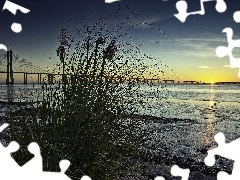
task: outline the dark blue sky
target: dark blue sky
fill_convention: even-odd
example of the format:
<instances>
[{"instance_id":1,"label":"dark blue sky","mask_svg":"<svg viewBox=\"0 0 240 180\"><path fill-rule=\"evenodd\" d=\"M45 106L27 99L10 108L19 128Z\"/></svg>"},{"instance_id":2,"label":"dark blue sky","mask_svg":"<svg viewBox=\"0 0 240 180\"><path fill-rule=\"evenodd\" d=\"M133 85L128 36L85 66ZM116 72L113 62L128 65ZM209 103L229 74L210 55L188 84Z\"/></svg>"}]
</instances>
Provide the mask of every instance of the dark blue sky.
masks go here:
<instances>
[{"instance_id":1,"label":"dark blue sky","mask_svg":"<svg viewBox=\"0 0 240 180\"><path fill-rule=\"evenodd\" d=\"M185 23L180 22L177 18L172 16L178 12L175 6L177 0L170 0L166 1L156 0L124 0L110 4L105 4L103 0L13 0L11 1L31 10L29 14L24 14L18 11L16 16L5 10L1 12L0 20L1 24L0 29L0 43L5 44L8 48L13 50L17 54L31 62L39 66L48 66L54 63L59 59L56 57L57 41L57 37L62 26L68 26L70 31L74 34L85 22L94 23L101 17L108 17L111 13L112 17L108 20L107 24L112 27L123 22L125 23L122 27L126 29L133 25L136 26L128 32L135 44L146 42L141 48L144 53L150 54L160 59L172 68L186 80L190 79L208 81L239 81L237 74L239 69L232 69L228 67L229 63L228 58L217 58L215 54L216 47L227 44L226 36L221 31L226 27L231 27L234 31L234 38L240 38L240 24L235 23L232 16L235 11L240 10L240 2L237 0L226 1L227 5L227 11L221 14L215 10L215 1L205 3L205 8L206 14L203 16L199 15L189 16ZM200 0L188 0L188 12L200 10ZM22 24L23 30L20 34L12 32L10 27L13 22L17 22ZM237 48L233 53L238 58L240 54ZM165 37L159 29L161 29L166 35ZM0 5L4 5L2 0ZM51 61L48 60L51 56Z\"/></svg>"}]
</instances>

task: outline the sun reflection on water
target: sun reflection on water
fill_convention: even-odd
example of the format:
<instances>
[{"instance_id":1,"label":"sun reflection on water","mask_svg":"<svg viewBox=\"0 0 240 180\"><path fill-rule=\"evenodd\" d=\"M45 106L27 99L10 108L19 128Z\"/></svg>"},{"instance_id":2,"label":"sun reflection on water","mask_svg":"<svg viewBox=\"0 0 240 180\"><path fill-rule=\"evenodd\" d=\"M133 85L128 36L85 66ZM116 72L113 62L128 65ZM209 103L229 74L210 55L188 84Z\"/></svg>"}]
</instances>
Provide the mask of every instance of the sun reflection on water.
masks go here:
<instances>
[{"instance_id":1,"label":"sun reflection on water","mask_svg":"<svg viewBox=\"0 0 240 180\"><path fill-rule=\"evenodd\" d=\"M208 106L206 111L207 117L205 124L203 128L203 130L202 134L200 138L200 142L202 146L206 146L213 142L214 141L214 137L216 133L217 133L215 128L216 116L217 107L216 106L217 104L215 100L214 102L214 86L211 86L210 93L208 94L210 94Z\"/></svg>"}]
</instances>

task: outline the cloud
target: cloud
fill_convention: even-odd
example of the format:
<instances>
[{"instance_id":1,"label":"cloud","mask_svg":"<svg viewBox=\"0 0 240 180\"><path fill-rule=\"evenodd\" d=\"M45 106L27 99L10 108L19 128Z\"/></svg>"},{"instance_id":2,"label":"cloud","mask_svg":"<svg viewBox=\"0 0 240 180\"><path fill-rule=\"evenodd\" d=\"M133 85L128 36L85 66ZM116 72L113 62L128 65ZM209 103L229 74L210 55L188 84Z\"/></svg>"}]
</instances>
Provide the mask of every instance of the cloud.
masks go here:
<instances>
[{"instance_id":1,"label":"cloud","mask_svg":"<svg viewBox=\"0 0 240 180\"><path fill-rule=\"evenodd\" d=\"M168 14L166 15L159 13L155 15L153 15L135 16L131 19L131 24L139 24L138 27L139 28L147 28L154 27L158 28L157 27L151 24L156 23L160 21L165 20L172 17L172 15L168 15Z\"/></svg>"},{"instance_id":2,"label":"cloud","mask_svg":"<svg viewBox=\"0 0 240 180\"><path fill-rule=\"evenodd\" d=\"M176 40L184 42L204 42L208 43L217 42L226 43L226 38L217 36L215 35L211 35L211 38L207 37L201 38L184 38L176 39Z\"/></svg>"},{"instance_id":3,"label":"cloud","mask_svg":"<svg viewBox=\"0 0 240 180\"><path fill-rule=\"evenodd\" d=\"M213 36L210 38L206 37L198 38L181 38L173 39L172 42L173 42L175 47L174 46L173 51L175 51L178 53L180 52L186 56L200 58L206 59L207 58L216 58L216 48L220 45L224 45L226 40L227 39L216 37L218 36Z\"/></svg>"},{"instance_id":4,"label":"cloud","mask_svg":"<svg viewBox=\"0 0 240 180\"><path fill-rule=\"evenodd\" d=\"M204 66L198 66L199 68L206 69L210 69L214 67Z\"/></svg>"}]
</instances>

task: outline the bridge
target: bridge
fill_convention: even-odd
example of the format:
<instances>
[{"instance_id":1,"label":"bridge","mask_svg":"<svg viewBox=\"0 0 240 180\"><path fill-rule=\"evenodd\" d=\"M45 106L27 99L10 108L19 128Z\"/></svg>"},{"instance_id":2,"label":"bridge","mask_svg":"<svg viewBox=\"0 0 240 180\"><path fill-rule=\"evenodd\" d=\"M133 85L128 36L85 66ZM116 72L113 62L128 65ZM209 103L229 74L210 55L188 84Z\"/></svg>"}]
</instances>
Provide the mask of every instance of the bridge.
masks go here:
<instances>
[{"instance_id":1,"label":"bridge","mask_svg":"<svg viewBox=\"0 0 240 180\"><path fill-rule=\"evenodd\" d=\"M0 69L0 74L6 74L6 84L14 84L14 75L22 74L23 76L23 82L24 84L28 84L28 82L29 76L36 75L38 79L34 82L41 85L44 81L50 84L57 83L61 82L64 78L71 76L70 74L51 73L45 72L35 72L17 71L13 71L13 54L12 50L9 51L7 51L6 55L6 59L4 58L4 62L5 61L6 61L7 71L1 71ZM165 79L151 78L135 77L137 78L132 77L127 79L125 77L123 81L121 82L130 82L132 81L140 83L175 83L175 81L176 80L170 79ZM200 84L198 83L205 84L209 84L207 83L189 80L185 81L177 81L176 83L183 83ZM213 84L240 84L240 82L216 82ZM2 60L3 60L3 59L0 59L0 64L4 64ZM108 77L102 77L106 80L110 78ZM119 80L118 76L117 78L112 79L112 80L116 79Z\"/></svg>"},{"instance_id":2,"label":"bridge","mask_svg":"<svg viewBox=\"0 0 240 180\"><path fill-rule=\"evenodd\" d=\"M216 84L240 84L240 82L215 82L217 83L213 83Z\"/></svg>"},{"instance_id":3,"label":"bridge","mask_svg":"<svg viewBox=\"0 0 240 180\"><path fill-rule=\"evenodd\" d=\"M40 72L40 73L22 72L11 72L11 73L0 71L0 74L7 74L6 84L14 84L14 81L13 74L23 74L23 82L24 84L28 84L28 75L37 75L37 82L35 83L39 84L43 84L41 83L45 82L45 78L41 78L44 77L42 76L47 77L47 82L49 83L53 83L55 82L56 84L57 80L53 78L56 76L63 76L63 74L44 73ZM7 75L10 74L9 76Z\"/></svg>"},{"instance_id":4,"label":"bridge","mask_svg":"<svg viewBox=\"0 0 240 180\"><path fill-rule=\"evenodd\" d=\"M183 83L199 83L196 81L183 81Z\"/></svg>"},{"instance_id":5,"label":"bridge","mask_svg":"<svg viewBox=\"0 0 240 180\"><path fill-rule=\"evenodd\" d=\"M7 75L6 84L14 84L13 71L12 67L12 63L13 55L12 50L8 51L7 52L7 73L6 71Z\"/></svg>"},{"instance_id":6,"label":"bridge","mask_svg":"<svg viewBox=\"0 0 240 180\"><path fill-rule=\"evenodd\" d=\"M24 84L28 84L28 79L29 75L37 75L37 84L42 84L44 81L46 79L42 77L47 77L47 81L50 83L54 83L54 77L58 76L60 77L64 75L62 74L51 73L43 72L33 72L17 71L13 71L13 54L12 50L8 51L7 51L6 55L6 59L4 58L0 60L6 60L6 64L7 68L7 71L0 71L0 74L6 74L6 84L14 84L14 75L18 74L22 74L23 76L23 82ZM4 62L0 62L3 63L4 65ZM55 80L56 82L56 79Z\"/></svg>"},{"instance_id":7,"label":"bridge","mask_svg":"<svg viewBox=\"0 0 240 180\"><path fill-rule=\"evenodd\" d=\"M14 74L15 76L17 75L19 80L19 75L23 76L23 82L24 84L28 84L29 82L29 77L36 76L37 76L37 80L33 83L42 84L43 82L52 83L50 84L55 83L61 82L61 81L63 78L63 76L71 76L68 74L53 73L43 72L34 72L20 71L18 70L14 71L13 68L13 62L17 61L15 60L13 60L13 51L12 50L8 51L7 52L6 58L5 56L4 59L0 59L3 65L6 60L7 71L1 71L0 69L0 75L3 74L7 75L6 76L6 84L14 84ZM138 78L140 77L135 78L131 77L133 78L127 78L129 79L124 78L123 82L129 82L133 81L141 83L174 83L174 80L169 80L163 79L163 80L155 78L156 79L146 78ZM110 78L106 77L102 77L106 79L106 80ZM117 81L118 80L120 79L116 77ZM58 81L57 79L58 77Z\"/></svg>"}]
</instances>

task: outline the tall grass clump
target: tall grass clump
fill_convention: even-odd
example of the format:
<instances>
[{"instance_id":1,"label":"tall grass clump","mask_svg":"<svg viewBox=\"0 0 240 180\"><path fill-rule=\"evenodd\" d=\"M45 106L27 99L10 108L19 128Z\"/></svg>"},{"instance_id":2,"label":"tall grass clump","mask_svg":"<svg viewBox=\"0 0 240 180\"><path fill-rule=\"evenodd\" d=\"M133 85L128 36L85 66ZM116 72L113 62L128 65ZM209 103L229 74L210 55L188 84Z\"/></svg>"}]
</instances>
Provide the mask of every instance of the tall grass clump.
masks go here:
<instances>
[{"instance_id":1,"label":"tall grass clump","mask_svg":"<svg viewBox=\"0 0 240 180\"><path fill-rule=\"evenodd\" d=\"M81 39L77 44L72 54L70 56L70 43L66 29L62 29L60 36L60 51L61 61L58 66L62 77L60 84L42 84L42 101L37 108L27 109L19 121L12 122L11 131L11 135L12 139L20 143L22 147L26 147L30 142L35 141L40 145L43 158L43 162L44 170L53 171L58 171L58 164L61 159L67 159L71 161L71 166L67 173L72 178L80 177L85 174L94 179L117 179L124 175L125 170L130 166L133 161L139 160L139 155L143 142L143 138L144 132L141 128L141 122L130 118L137 110L133 105L137 95L136 90L138 87L135 78L139 76L137 64L137 59L132 59L131 49L124 49L123 44L119 38L106 34L93 33L88 30L86 36ZM27 161L26 156L27 151L23 149L14 157L22 164Z\"/></svg>"},{"instance_id":2,"label":"tall grass clump","mask_svg":"<svg viewBox=\"0 0 240 180\"><path fill-rule=\"evenodd\" d=\"M42 85L41 96L42 102L30 108L24 108L11 116L11 139L20 143L22 148L14 156L20 165L26 163L30 158L26 147L33 141L37 142L40 146L43 159L43 169L46 171L59 171L58 163L62 159L67 159L72 163L69 169L66 173L73 179L80 179L84 174L88 175L93 179L125 179L137 170L141 175L141 159L143 147L150 133L146 127L146 122L138 118L134 115L144 112L143 110L148 108L145 96L152 98L158 96L160 91L164 91L164 86L157 84L157 91L150 89L146 94L141 93L141 84L146 78L159 79L165 79L164 73L160 67L150 55L142 54L138 46L134 45L129 37L127 32L119 25L114 28L110 28L106 26L106 21L96 22L96 25L83 25L83 27L77 34L71 35L66 28L62 28L58 38L59 41L58 54L60 60L53 72L49 72L49 77L51 77L51 73L59 73L58 83L53 84L52 81L45 81ZM150 86L151 88L155 85L151 82ZM130 39L130 41L126 40L126 37Z\"/></svg>"}]
</instances>

